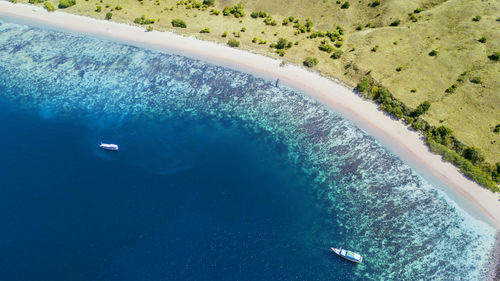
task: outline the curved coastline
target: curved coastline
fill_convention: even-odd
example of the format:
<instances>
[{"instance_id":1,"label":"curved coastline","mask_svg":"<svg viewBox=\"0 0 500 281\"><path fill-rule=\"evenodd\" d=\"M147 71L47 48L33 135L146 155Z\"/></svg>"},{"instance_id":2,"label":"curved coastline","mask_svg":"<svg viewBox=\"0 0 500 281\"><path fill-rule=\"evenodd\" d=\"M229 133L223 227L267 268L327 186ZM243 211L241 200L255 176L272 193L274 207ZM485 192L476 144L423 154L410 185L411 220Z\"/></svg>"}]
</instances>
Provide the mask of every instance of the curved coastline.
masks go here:
<instances>
[{"instance_id":1,"label":"curved coastline","mask_svg":"<svg viewBox=\"0 0 500 281\"><path fill-rule=\"evenodd\" d=\"M167 32L147 32L142 28L60 12L48 13L43 8L0 1L0 16L37 26L53 28L80 34L90 35L131 45L167 52L205 61L248 73L272 81L279 78L282 84L305 93L341 115L365 131L417 171L425 178L440 188L472 216L486 221L500 230L500 204L496 195L466 178L451 164L443 161L439 155L431 153L418 133L410 130L401 122L395 121L379 110L375 104L362 98L346 87L339 83L297 66L291 65L280 67L280 61L260 55L210 42L199 40L193 37L185 37Z\"/></svg>"}]
</instances>

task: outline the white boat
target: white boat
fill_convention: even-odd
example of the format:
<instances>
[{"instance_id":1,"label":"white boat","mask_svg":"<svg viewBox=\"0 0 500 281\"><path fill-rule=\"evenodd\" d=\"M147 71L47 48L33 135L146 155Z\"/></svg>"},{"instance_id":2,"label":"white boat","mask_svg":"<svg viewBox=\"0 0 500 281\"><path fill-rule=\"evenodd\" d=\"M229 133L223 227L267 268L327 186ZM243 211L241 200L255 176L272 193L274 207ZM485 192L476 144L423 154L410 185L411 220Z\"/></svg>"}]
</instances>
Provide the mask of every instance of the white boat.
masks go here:
<instances>
[{"instance_id":1,"label":"white boat","mask_svg":"<svg viewBox=\"0 0 500 281\"><path fill-rule=\"evenodd\" d=\"M98 146L101 148L106 150L117 151L119 149L118 145L114 144L109 144L100 142L102 143Z\"/></svg>"},{"instance_id":2,"label":"white boat","mask_svg":"<svg viewBox=\"0 0 500 281\"><path fill-rule=\"evenodd\" d=\"M336 253L338 255L346 259L356 263L361 263L363 259L363 258L360 254L350 251L341 248L337 248L331 247L332 251Z\"/></svg>"}]
</instances>

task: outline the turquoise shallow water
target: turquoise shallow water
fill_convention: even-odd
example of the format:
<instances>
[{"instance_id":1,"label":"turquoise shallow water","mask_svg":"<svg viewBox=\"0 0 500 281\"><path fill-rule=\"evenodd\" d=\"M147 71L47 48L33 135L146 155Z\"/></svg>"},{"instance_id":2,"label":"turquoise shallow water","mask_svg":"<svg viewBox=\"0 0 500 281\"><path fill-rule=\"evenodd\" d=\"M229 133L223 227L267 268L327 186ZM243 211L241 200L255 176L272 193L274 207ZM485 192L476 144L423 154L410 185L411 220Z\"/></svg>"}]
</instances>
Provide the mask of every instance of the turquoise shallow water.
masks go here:
<instances>
[{"instance_id":1,"label":"turquoise shallow water","mask_svg":"<svg viewBox=\"0 0 500 281\"><path fill-rule=\"evenodd\" d=\"M494 228L469 216L438 190L360 129L305 95L246 74L183 57L156 52L102 40L4 22L0 24L0 94L3 111L4 132L15 137L4 139L4 154L21 149L16 146L17 137L50 132L67 142L83 147L93 146L102 139L121 143L123 148L118 156L81 148L82 155L90 154L88 161L94 165L113 165L125 170L129 177L123 182L109 182L104 186L122 194L124 203L115 209L99 208L106 204L105 200L83 208L119 213L98 221L100 230L88 244L98 245L87 252L83 250L73 262L82 280L209 280L213 279L350 280L481 280L486 276L496 234ZM8 178L31 159L31 153L17 152L1 161L3 194L29 209L31 205L15 190L35 188L37 181L18 182ZM12 255L17 251L26 252L30 262L53 260L55 255L31 252L51 249L41 242L24 245L22 239L4 232L0 250L3 261L17 261ZM336 259L328 253L328 246L343 246L364 254L365 262L356 266ZM32 280L37 271L22 270L33 264L20 262L8 269L0 269L6 280ZM69 173L80 180L73 183L78 186L89 177L106 182L106 175L88 171L81 162ZM158 194L126 187L138 179L169 189ZM198 196L175 212L165 207L179 201L169 201L192 193ZM123 237L107 237L116 221L128 222ZM0 218L17 221L17 227L24 230L31 217L14 215ZM119 212L135 200L144 204L137 212ZM73 216L83 224L94 225L97 216L77 216ZM72 249L67 242L53 245L56 252ZM47 230L40 227L26 234L29 238ZM88 237L90 229L76 227L81 237ZM150 201L156 204L155 211L144 212ZM64 188L51 190L56 199ZM49 151L58 151L59 147L43 147ZM62 273L51 280L64 280ZM71 160L54 157L54 162ZM245 206L244 210L234 211L238 205ZM165 226L166 221L175 223L171 228ZM147 224L151 215L159 218ZM53 235L65 235L54 228ZM135 233L136 228L145 229L144 233ZM16 119L19 126L8 125ZM61 220L61 227L69 221Z\"/></svg>"}]
</instances>

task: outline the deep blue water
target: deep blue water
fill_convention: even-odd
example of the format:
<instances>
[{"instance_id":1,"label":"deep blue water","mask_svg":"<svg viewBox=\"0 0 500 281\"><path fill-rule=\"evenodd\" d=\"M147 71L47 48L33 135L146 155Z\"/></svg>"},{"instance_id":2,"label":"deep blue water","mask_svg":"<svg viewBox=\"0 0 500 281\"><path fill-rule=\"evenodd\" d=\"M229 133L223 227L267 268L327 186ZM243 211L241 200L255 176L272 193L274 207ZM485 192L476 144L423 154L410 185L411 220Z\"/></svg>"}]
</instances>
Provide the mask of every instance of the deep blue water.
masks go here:
<instances>
[{"instance_id":1,"label":"deep blue water","mask_svg":"<svg viewBox=\"0 0 500 281\"><path fill-rule=\"evenodd\" d=\"M442 193L363 132L341 117L302 94L246 74L185 58L100 40L0 21L0 224L0 280L437 280L479 280L486 275L496 232L488 225L469 216ZM341 246L358 251L365 256L364 264L356 265L340 259L327 250L331 246ZM115 142L121 146L118 152L101 151L97 147L100 141Z\"/></svg>"}]
</instances>

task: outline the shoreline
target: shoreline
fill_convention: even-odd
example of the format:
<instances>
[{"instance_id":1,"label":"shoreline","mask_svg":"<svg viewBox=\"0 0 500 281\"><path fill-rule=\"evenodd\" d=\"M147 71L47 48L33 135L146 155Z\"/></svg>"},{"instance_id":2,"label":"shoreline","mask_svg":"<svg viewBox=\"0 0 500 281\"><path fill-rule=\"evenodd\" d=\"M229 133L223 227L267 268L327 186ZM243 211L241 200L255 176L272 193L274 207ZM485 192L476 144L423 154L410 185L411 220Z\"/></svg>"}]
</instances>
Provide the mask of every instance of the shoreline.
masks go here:
<instances>
[{"instance_id":1,"label":"shoreline","mask_svg":"<svg viewBox=\"0 0 500 281\"><path fill-rule=\"evenodd\" d=\"M130 45L183 56L245 72L270 81L274 81L279 78L282 84L309 96L345 118L373 137L386 148L418 172L418 174L442 191L473 217L487 222L498 230L500 226L500 202L495 194L468 179L453 165L442 160L440 155L433 154L425 144L420 134L410 129L400 121L393 120L372 102L364 99L338 81L323 77L318 74L295 65L280 66L279 60L211 42L183 36L168 32L145 32L144 28L60 12L47 12L41 7L0 1L0 18L13 19L17 22L34 26L59 30L82 35L87 35Z\"/></svg>"}]
</instances>

